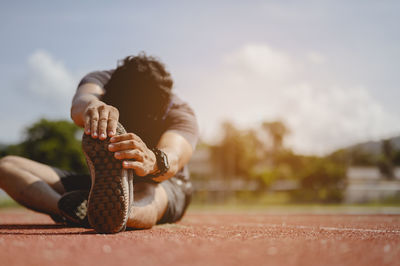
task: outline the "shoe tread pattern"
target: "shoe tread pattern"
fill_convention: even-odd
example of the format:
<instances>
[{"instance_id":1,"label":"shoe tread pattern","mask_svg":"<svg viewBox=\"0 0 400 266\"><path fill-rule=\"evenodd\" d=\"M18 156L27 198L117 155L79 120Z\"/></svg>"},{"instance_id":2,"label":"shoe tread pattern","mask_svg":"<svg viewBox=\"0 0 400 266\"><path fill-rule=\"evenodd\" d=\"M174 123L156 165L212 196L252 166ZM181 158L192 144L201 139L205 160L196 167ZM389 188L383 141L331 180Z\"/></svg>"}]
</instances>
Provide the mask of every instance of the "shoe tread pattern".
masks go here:
<instances>
[{"instance_id":1,"label":"shoe tread pattern","mask_svg":"<svg viewBox=\"0 0 400 266\"><path fill-rule=\"evenodd\" d=\"M85 154L92 175L92 187L89 195L88 210L88 217L90 225L99 233L116 233L125 230L127 220L129 215L130 201L129 196L128 173L122 167L122 162L114 157L114 153L108 151L109 137L105 140L94 139L90 136L84 135L82 141L83 150ZM122 134L126 132L120 124L117 129L117 135Z\"/></svg>"}]
</instances>

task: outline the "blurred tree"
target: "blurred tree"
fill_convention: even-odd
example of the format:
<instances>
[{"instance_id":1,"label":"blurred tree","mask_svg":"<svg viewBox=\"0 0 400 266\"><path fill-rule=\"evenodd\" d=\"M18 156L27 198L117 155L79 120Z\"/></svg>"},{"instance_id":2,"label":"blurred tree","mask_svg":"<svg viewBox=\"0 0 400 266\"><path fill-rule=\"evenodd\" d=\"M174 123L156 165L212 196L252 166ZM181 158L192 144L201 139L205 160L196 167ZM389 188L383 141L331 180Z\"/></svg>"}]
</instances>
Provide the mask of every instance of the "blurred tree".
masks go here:
<instances>
[{"instance_id":1,"label":"blurred tree","mask_svg":"<svg viewBox=\"0 0 400 266\"><path fill-rule=\"evenodd\" d=\"M345 188L346 169L343 165L333 162L327 158L309 157L304 163L303 169L298 174L298 178L300 182L300 188L293 192L293 199L297 201L307 201L309 202L316 201L328 203L333 202L340 202L343 198L343 192Z\"/></svg>"},{"instance_id":2,"label":"blurred tree","mask_svg":"<svg viewBox=\"0 0 400 266\"><path fill-rule=\"evenodd\" d=\"M279 121L265 122L262 125L262 131L258 132L254 130L241 130L237 128L230 122L226 122L222 125L224 136L221 142L211 148L212 161L215 165L215 169L221 169L221 178L251 178L259 181L260 186L260 190L270 187L276 182L282 180L288 180L287 184L291 183L298 184L299 188L291 192L292 199L296 201L321 202L340 202L343 197L343 191L345 187L346 169L342 159L342 154L326 158L305 156L295 154L289 149L283 149L283 140L289 131L283 123ZM268 139L263 133L267 133L272 138ZM270 144L273 139L272 149Z\"/></svg>"},{"instance_id":3,"label":"blurred tree","mask_svg":"<svg viewBox=\"0 0 400 266\"><path fill-rule=\"evenodd\" d=\"M355 146L355 147L348 149L341 149L334 152L330 155L328 157L332 160L336 162L341 163L348 165L361 166L374 166L377 164L378 160L377 156L371 153L367 152L359 146Z\"/></svg>"},{"instance_id":4,"label":"blurred tree","mask_svg":"<svg viewBox=\"0 0 400 266\"><path fill-rule=\"evenodd\" d=\"M374 155L368 152L367 152L359 146L357 146L350 150L349 158L349 162L351 165L360 166L372 166L376 165L377 159Z\"/></svg>"},{"instance_id":5,"label":"blurred tree","mask_svg":"<svg viewBox=\"0 0 400 266\"><path fill-rule=\"evenodd\" d=\"M400 166L400 150L398 150L394 152L393 161L394 165L399 166Z\"/></svg>"},{"instance_id":6,"label":"blurred tree","mask_svg":"<svg viewBox=\"0 0 400 266\"><path fill-rule=\"evenodd\" d=\"M390 180L394 179L394 170L395 152L392 144L389 138L385 140L383 140L382 145L382 155L379 160L378 162L378 166L381 172L386 178Z\"/></svg>"},{"instance_id":7,"label":"blurred tree","mask_svg":"<svg viewBox=\"0 0 400 266\"><path fill-rule=\"evenodd\" d=\"M8 155L14 155L23 156L25 155L21 144L13 144L11 145L4 145L4 146L0 148L0 158L5 156Z\"/></svg>"},{"instance_id":8,"label":"blurred tree","mask_svg":"<svg viewBox=\"0 0 400 266\"><path fill-rule=\"evenodd\" d=\"M283 145L283 140L285 136L290 132L283 122L279 121L274 121L272 122L263 122L262 124L262 128L271 136L273 143L273 151L278 151L282 149Z\"/></svg>"},{"instance_id":9,"label":"blurred tree","mask_svg":"<svg viewBox=\"0 0 400 266\"><path fill-rule=\"evenodd\" d=\"M11 145L2 150L1 155L18 155L43 163L53 166L59 167L66 170L71 170L79 172L87 172L87 169L84 156L81 148L81 144L78 138L82 133L81 129L71 122L62 120L52 121L42 119L26 129L25 139L22 143L15 145Z\"/></svg>"},{"instance_id":10,"label":"blurred tree","mask_svg":"<svg viewBox=\"0 0 400 266\"><path fill-rule=\"evenodd\" d=\"M229 178L238 177L249 178L252 169L259 159L258 157L259 153L260 143L257 138L256 133L252 130L238 130L232 123L227 121L222 124L224 139L217 145L216 145L211 148L212 160L216 168L220 169L220 174L224 177Z\"/></svg>"}]
</instances>

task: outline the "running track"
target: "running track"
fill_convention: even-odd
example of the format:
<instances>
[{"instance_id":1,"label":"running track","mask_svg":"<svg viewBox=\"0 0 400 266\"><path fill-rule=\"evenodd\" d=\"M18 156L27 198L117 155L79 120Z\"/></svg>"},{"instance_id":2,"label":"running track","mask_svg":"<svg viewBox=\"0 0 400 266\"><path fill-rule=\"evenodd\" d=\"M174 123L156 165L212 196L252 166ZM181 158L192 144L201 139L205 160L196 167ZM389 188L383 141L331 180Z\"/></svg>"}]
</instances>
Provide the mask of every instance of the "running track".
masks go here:
<instances>
[{"instance_id":1,"label":"running track","mask_svg":"<svg viewBox=\"0 0 400 266\"><path fill-rule=\"evenodd\" d=\"M92 230L77 228L64 228L56 225L46 216L23 209L0 210L0 265L41 265L45 266L56 265L166 265L344 265L400 265L400 215L314 215L253 213L238 212L224 213L200 211L190 211L179 224L170 224L157 226L150 230L142 230L130 231L114 235L95 234Z\"/></svg>"}]
</instances>

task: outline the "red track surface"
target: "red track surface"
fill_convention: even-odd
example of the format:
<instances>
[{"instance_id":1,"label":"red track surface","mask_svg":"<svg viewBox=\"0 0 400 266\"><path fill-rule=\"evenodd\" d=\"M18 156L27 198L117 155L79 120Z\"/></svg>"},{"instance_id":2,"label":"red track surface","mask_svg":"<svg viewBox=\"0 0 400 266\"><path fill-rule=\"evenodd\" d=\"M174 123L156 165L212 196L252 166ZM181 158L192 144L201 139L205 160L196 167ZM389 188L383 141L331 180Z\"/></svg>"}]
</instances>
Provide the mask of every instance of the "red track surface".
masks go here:
<instances>
[{"instance_id":1,"label":"red track surface","mask_svg":"<svg viewBox=\"0 0 400 266\"><path fill-rule=\"evenodd\" d=\"M400 215L285 215L229 213L222 214L190 211L179 224L160 225L148 230L130 231L114 235L95 234L92 230L77 228L64 228L56 225L46 216L22 209L15 210L0 210L0 265L133 265L400 265Z\"/></svg>"}]
</instances>

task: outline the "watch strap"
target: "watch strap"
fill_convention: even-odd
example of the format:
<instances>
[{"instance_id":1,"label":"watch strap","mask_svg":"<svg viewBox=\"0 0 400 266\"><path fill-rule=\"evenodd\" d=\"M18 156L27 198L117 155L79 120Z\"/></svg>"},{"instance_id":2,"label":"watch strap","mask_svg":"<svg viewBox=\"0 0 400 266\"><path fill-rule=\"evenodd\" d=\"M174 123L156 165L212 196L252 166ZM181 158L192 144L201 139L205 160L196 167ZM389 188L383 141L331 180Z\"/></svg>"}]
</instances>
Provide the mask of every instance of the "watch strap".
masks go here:
<instances>
[{"instance_id":1,"label":"watch strap","mask_svg":"<svg viewBox=\"0 0 400 266\"><path fill-rule=\"evenodd\" d=\"M152 148L153 153L155 154L158 171L155 173L148 175L148 176L153 178L156 177L161 176L166 173L169 169L169 164L167 155L161 150L157 148Z\"/></svg>"}]
</instances>

